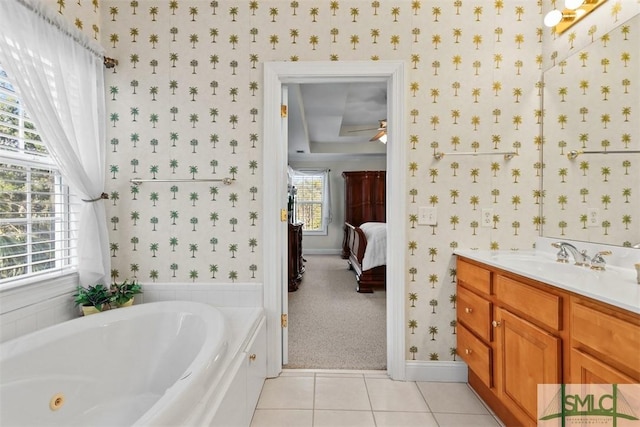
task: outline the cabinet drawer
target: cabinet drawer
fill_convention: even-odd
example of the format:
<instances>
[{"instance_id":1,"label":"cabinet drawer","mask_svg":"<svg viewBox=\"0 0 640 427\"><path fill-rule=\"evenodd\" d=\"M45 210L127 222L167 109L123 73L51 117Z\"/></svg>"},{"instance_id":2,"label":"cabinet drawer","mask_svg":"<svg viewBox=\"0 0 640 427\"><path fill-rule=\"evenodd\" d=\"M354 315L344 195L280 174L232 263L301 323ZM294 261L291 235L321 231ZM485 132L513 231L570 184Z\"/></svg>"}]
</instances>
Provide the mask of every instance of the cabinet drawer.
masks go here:
<instances>
[{"instance_id":1,"label":"cabinet drawer","mask_svg":"<svg viewBox=\"0 0 640 427\"><path fill-rule=\"evenodd\" d=\"M457 353L468 365L471 370L480 378L487 387L492 387L492 357L491 348L477 338L467 329L460 324L457 329Z\"/></svg>"},{"instance_id":2,"label":"cabinet drawer","mask_svg":"<svg viewBox=\"0 0 640 427\"><path fill-rule=\"evenodd\" d=\"M640 347L640 320L627 321L574 301L571 306L571 336L573 340L578 341L585 346L594 350L609 359L636 373L640 373L640 356L638 352Z\"/></svg>"},{"instance_id":3,"label":"cabinet drawer","mask_svg":"<svg viewBox=\"0 0 640 427\"><path fill-rule=\"evenodd\" d=\"M457 314L458 320L484 340L489 343L492 337L491 318L492 306L491 302L462 287L458 287L457 296Z\"/></svg>"},{"instance_id":4,"label":"cabinet drawer","mask_svg":"<svg viewBox=\"0 0 640 427\"><path fill-rule=\"evenodd\" d=\"M469 288L470 288L487 295L491 295L491 272L488 270L478 266L466 262L458 258L457 265L457 279Z\"/></svg>"},{"instance_id":5,"label":"cabinet drawer","mask_svg":"<svg viewBox=\"0 0 640 427\"><path fill-rule=\"evenodd\" d=\"M497 296L500 300L514 309L530 317L531 322L557 330L561 330L561 313L562 297L541 290L509 278L497 274L495 283Z\"/></svg>"}]
</instances>

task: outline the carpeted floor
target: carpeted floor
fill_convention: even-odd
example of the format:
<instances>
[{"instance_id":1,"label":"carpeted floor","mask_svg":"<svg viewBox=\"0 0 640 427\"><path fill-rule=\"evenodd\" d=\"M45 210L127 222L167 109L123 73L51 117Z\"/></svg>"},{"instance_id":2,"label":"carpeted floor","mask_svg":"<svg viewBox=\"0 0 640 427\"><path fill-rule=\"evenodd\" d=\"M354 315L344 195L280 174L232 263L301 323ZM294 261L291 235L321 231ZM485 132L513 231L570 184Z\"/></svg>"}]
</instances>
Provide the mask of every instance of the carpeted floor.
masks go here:
<instances>
[{"instance_id":1,"label":"carpeted floor","mask_svg":"<svg viewBox=\"0 0 640 427\"><path fill-rule=\"evenodd\" d=\"M384 289L375 289L374 294L361 294L356 292L355 273L347 268L347 261L336 255L305 255L306 271L298 291L288 293L289 301L289 362L285 368L328 369L350 369L375 370L386 369L386 293Z\"/></svg>"}]
</instances>

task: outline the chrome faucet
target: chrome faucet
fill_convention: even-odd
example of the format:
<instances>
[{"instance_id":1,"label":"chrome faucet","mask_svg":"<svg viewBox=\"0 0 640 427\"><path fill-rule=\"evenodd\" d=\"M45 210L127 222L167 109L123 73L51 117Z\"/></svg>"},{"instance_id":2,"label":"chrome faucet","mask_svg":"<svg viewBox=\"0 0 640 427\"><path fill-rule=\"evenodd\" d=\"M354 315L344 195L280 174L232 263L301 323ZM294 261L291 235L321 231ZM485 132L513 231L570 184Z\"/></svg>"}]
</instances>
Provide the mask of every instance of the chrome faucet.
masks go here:
<instances>
[{"instance_id":1,"label":"chrome faucet","mask_svg":"<svg viewBox=\"0 0 640 427\"><path fill-rule=\"evenodd\" d=\"M595 254L591 261L591 269L597 270L601 270L601 271L605 270L606 262L604 258L602 257L605 255L611 255L612 253L613 252L606 250L608 251L601 251Z\"/></svg>"},{"instance_id":2,"label":"chrome faucet","mask_svg":"<svg viewBox=\"0 0 640 427\"><path fill-rule=\"evenodd\" d=\"M574 257L575 265L582 266L590 266L590 260L587 254L586 250L580 251L573 245L569 243L565 242L557 242L550 244L554 247L559 249L557 256L557 261L559 262L568 263L569 253Z\"/></svg>"}]
</instances>

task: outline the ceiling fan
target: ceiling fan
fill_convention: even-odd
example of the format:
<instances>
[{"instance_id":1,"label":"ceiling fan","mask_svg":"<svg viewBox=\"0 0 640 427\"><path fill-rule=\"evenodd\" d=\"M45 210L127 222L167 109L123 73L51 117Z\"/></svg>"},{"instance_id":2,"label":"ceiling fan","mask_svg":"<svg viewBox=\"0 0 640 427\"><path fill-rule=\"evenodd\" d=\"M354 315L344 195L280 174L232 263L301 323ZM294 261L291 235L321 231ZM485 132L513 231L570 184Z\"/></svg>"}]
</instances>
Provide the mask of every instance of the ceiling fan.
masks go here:
<instances>
[{"instance_id":1,"label":"ceiling fan","mask_svg":"<svg viewBox=\"0 0 640 427\"><path fill-rule=\"evenodd\" d=\"M387 121L388 120L384 119L379 121L379 127L377 128L362 129L350 131L351 132L360 132L364 131L377 130L378 132L369 140L370 142L379 141L386 144L387 138Z\"/></svg>"}]
</instances>

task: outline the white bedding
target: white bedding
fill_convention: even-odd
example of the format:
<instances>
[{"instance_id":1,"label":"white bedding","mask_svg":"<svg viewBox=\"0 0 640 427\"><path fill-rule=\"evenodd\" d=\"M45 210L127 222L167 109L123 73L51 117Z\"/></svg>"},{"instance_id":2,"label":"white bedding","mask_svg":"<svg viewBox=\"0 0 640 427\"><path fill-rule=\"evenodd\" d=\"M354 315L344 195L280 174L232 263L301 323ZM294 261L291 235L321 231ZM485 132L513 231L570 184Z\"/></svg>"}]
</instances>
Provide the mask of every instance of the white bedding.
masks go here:
<instances>
[{"instance_id":1,"label":"white bedding","mask_svg":"<svg viewBox=\"0 0 640 427\"><path fill-rule=\"evenodd\" d=\"M367 244L362 263L362 270L365 271L378 266L386 265L387 228L386 223L374 222L368 222L362 224L360 227L364 233L367 239Z\"/></svg>"}]
</instances>

